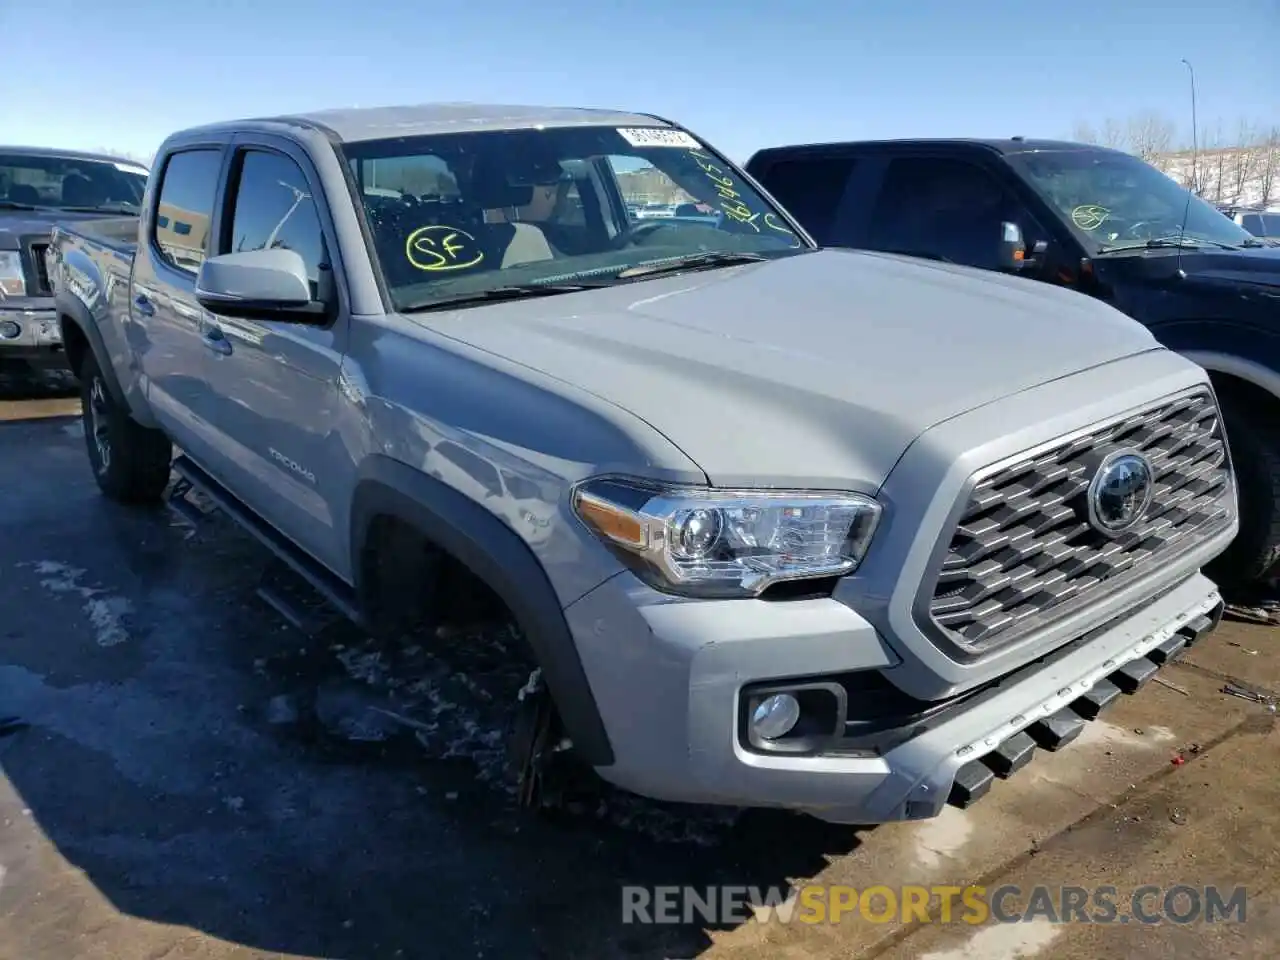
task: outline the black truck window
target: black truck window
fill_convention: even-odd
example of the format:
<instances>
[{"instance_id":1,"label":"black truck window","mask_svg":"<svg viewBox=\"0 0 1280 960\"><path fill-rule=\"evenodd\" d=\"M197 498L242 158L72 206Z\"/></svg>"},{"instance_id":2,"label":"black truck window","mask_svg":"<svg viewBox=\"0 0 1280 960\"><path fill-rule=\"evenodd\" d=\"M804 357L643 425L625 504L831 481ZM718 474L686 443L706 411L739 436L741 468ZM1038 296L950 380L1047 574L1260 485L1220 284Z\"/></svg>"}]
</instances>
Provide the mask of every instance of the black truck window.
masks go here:
<instances>
[{"instance_id":1,"label":"black truck window","mask_svg":"<svg viewBox=\"0 0 1280 960\"><path fill-rule=\"evenodd\" d=\"M853 158L820 158L781 160L767 167L762 174L762 184L806 229L820 245L832 241L831 232L847 182L855 164Z\"/></svg>"},{"instance_id":2,"label":"black truck window","mask_svg":"<svg viewBox=\"0 0 1280 960\"><path fill-rule=\"evenodd\" d=\"M221 166L221 149L204 148L174 152L165 164L153 224L153 239L163 259L172 267L194 275L205 257L210 223Z\"/></svg>"},{"instance_id":3,"label":"black truck window","mask_svg":"<svg viewBox=\"0 0 1280 960\"><path fill-rule=\"evenodd\" d=\"M242 157L232 216L229 253L276 248L294 250L303 258L314 297L318 295L319 269L325 259L323 233L318 213L302 171L295 162L283 155L268 151L246 150Z\"/></svg>"},{"instance_id":4,"label":"black truck window","mask_svg":"<svg viewBox=\"0 0 1280 960\"><path fill-rule=\"evenodd\" d=\"M969 161L943 157L901 157L891 161L872 212L869 245L876 249L934 258L987 269L999 269L1002 234L1001 223L1007 220L1020 224L1029 245L1041 237L1022 205L989 173Z\"/></svg>"}]
</instances>

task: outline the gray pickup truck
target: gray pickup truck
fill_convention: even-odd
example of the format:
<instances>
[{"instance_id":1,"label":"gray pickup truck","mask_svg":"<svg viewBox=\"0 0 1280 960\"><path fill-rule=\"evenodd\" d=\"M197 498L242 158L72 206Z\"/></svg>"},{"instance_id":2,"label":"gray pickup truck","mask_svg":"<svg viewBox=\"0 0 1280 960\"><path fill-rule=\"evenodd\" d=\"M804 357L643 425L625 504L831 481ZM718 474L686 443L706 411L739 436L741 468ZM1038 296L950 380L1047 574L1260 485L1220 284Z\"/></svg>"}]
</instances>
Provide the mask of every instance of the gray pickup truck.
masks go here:
<instances>
[{"instance_id":1,"label":"gray pickup truck","mask_svg":"<svg viewBox=\"0 0 1280 960\"><path fill-rule=\"evenodd\" d=\"M30 365L60 367L65 362L46 259L54 222L76 222L138 213L149 171L136 163L107 155L41 148L0 146L0 365L17 360Z\"/></svg>"},{"instance_id":2,"label":"gray pickup truck","mask_svg":"<svg viewBox=\"0 0 1280 960\"><path fill-rule=\"evenodd\" d=\"M174 471L252 532L357 624L389 633L442 617L462 575L503 605L537 666L513 711L514 772L523 787L537 780L551 752L570 753L614 785L660 799L799 809L838 823L918 819L973 802L1042 748L1057 750L1102 709L1216 626L1223 603L1201 570L1237 533L1235 486L1213 391L1204 370L1160 346L1145 329L1102 302L1030 281L886 254L823 250L740 169L682 127L649 115L577 109L441 105L324 112L207 126L173 135L161 147L139 220L57 229L53 277L63 336L83 383L88 457L103 492L121 502L162 501ZM626 208L658 183L664 194L721 211L715 222L629 219Z\"/></svg>"}]
</instances>

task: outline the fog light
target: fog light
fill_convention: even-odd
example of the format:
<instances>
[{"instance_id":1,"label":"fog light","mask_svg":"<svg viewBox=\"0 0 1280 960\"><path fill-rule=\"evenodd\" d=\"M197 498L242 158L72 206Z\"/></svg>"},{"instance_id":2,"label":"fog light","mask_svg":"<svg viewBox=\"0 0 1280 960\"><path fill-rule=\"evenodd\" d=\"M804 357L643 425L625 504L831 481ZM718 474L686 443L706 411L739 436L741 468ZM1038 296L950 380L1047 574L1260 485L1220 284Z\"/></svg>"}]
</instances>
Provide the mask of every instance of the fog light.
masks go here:
<instances>
[{"instance_id":1,"label":"fog light","mask_svg":"<svg viewBox=\"0 0 1280 960\"><path fill-rule=\"evenodd\" d=\"M753 712L751 720L752 732L761 739L773 740L783 736L794 728L800 717L800 706L798 700L790 694L783 693L769 696L758 705Z\"/></svg>"},{"instance_id":2,"label":"fog light","mask_svg":"<svg viewBox=\"0 0 1280 960\"><path fill-rule=\"evenodd\" d=\"M17 322L10 320L0 321L0 339L11 340L16 339L22 332L21 327Z\"/></svg>"}]
</instances>

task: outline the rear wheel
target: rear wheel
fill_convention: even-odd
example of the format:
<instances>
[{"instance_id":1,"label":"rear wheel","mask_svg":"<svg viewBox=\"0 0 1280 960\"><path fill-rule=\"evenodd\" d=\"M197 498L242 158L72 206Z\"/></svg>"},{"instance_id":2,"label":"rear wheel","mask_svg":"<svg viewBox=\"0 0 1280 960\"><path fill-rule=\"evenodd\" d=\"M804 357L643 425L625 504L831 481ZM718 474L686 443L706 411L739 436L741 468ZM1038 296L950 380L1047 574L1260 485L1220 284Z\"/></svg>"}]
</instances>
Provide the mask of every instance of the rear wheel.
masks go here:
<instances>
[{"instance_id":1,"label":"rear wheel","mask_svg":"<svg viewBox=\"0 0 1280 960\"><path fill-rule=\"evenodd\" d=\"M127 409L115 400L93 354L88 353L79 372L85 437L89 460L99 487L108 498L123 503L147 503L159 501L169 481L172 447L167 437L159 431L143 427L132 419Z\"/></svg>"},{"instance_id":2,"label":"rear wheel","mask_svg":"<svg viewBox=\"0 0 1280 960\"><path fill-rule=\"evenodd\" d=\"M1222 403L1223 416L1239 492L1240 530L1236 538L1223 554L1209 565L1206 572L1226 591L1237 594L1254 592L1269 579L1276 576L1280 559L1280 425L1267 419L1265 411L1258 415L1246 411L1236 403Z\"/></svg>"}]
</instances>

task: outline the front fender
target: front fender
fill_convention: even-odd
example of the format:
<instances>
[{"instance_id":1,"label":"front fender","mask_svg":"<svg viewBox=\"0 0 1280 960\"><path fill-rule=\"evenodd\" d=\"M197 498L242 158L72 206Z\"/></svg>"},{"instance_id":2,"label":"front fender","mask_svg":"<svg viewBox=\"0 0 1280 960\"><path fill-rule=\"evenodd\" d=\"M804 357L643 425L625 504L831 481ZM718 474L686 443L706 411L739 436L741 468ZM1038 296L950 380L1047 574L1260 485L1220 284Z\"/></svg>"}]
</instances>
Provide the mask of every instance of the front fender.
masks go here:
<instances>
[{"instance_id":1,"label":"front fender","mask_svg":"<svg viewBox=\"0 0 1280 960\"><path fill-rule=\"evenodd\" d=\"M1280 336L1248 325L1227 321L1194 320L1167 324L1154 331L1164 345L1209 371L1230 375L1251 384L1280 400Z\"/></svg>"},{"instance_id":2,"label":"front fender","mask_svg":"<svg viewBox=\"0 0 1280 960\"><path fill-rule=\"evenodd\" d=\"M603 722L556 592L540 562L515 531L475 501L433 477L389 457L374 454L361 464L351 512L352 565L359 594L364 596L362 559L375 518L386 515L406 524L447 552L482 580L506 603L532 648L570 739L585 761L595 767L613 764L613 756Z\"/></svg>"}]
</instances>

